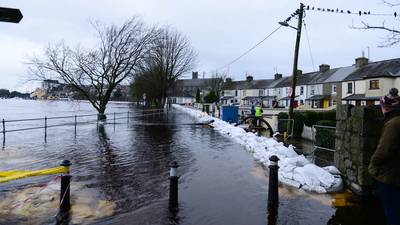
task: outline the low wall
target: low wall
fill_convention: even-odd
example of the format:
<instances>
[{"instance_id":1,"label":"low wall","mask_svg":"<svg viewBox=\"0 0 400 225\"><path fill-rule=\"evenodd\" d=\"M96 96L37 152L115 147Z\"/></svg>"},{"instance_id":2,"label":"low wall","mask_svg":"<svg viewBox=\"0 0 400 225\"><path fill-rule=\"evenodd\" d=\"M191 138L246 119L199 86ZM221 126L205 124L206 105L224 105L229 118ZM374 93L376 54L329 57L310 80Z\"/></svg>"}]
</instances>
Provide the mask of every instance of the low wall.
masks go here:
<instances>
[{"instance_id":1,"label":"low wall","mask_svg":"<svg viewBox=\"0 0 400 225\"><path fill-rule=\"evenodd\" d=\"M340 170L348 187L354 192L363 196L373 194L374 190L373 181L372 177L368 174L368 167L371 157L375 150L378 143L383 125L383 116L379 107L355 107L351 105L339 105L336 114L337 121L336 138L335 142L336 150L334 157L335 166Z\"/></svg>"}]
</instances>

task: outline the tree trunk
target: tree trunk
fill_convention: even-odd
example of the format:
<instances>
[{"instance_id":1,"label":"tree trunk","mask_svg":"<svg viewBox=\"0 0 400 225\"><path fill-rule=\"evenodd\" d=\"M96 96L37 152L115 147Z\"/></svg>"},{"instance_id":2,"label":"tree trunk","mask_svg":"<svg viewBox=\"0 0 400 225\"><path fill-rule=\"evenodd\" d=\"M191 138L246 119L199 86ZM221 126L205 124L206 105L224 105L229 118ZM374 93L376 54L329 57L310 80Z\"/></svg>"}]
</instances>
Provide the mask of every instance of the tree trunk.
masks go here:
<instances>
[{"instance_id":1,"label":"tree trunk","mask_svg":"<svg viewBox=\"0 0 400 225\"><path fill-rule=\"evenodd\" d=\"M104 106L100 106L100 108L98 110L98 120L100 121L104 121L106 120L106 116L105 113L106 107Z\"/></svg>"}]
</instances>

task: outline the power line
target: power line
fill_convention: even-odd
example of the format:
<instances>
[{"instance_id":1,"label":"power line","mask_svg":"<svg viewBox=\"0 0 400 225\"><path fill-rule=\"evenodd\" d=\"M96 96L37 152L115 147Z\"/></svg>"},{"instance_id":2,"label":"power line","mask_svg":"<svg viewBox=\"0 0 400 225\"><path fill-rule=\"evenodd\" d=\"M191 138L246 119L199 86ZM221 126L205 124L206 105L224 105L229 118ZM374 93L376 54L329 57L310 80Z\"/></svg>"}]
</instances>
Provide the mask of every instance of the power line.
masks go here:
<instances>
[{"instance_id":1,"label":"power line","mask_svg":"<svg viewBox=\"0 0 400 225\"><path fill-rule=\"evenodd\" d=\"M313 56L310 42L308 32L307 26L305 20L303 20L304 27L306 32L306 37L308 45L309 52L311 59L314 72L316 68L315 67L314 60Z\"/></svg>"},{"instance_id":2,"label":"power line","mask_svg":"<svg viewBox=\"0 0 400 225\"><path fill-rule=\"evenodd\" d=\"M228 67L239 60L246 55L256 48L271 36L281 28L283 26L280 26L278 27L263 39L256 44L252 47L246 51L238 57L231 61L225 65L221 67L218 68L217 71L222 69Z\"/></svg>"},{"instance_id":3,"label":"power line","mask_svg":"<svg viewBox=\"0 0 400 225\"><path fill-rule=\"evenodd\" d=\"M325 13L329 13L346 14L350 15L369 16L378 16L391 17L395 17L395 18L399 15L397 12L391 13L393 14L385 13L373 13L369 10L345 10L337 8L336 9L317 7L307 5L306 10L308 10Z\"/></svg>"}]
</instances>

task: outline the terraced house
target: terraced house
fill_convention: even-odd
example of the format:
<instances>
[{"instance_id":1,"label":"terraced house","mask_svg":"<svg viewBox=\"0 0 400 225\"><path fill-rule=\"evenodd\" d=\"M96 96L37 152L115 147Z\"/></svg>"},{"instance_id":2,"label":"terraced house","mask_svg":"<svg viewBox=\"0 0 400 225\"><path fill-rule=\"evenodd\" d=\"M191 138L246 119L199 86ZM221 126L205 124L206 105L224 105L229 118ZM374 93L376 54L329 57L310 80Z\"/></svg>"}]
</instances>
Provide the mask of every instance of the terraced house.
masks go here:
<instances>
[{"instance_id":1,"label":"terraced house","mask_svg":"<svg viewBox=\"0 0 400 225\"><path fill-rule=\"evenodd\" d=\"M331 68L326 64L320 65L318 71L303 74L302 71L298 71L295 101L295 106L301 109L314 108L322 108L327 109L334 108L337 104L348 103L356 105L371 105L378 104L381 96L388 92L390 88L395 87L400 88L400 59L393 59L376 62L371 62L364 56L355 59L355 63L349 66L337 68ZM257 102L263 102L264 107L277 107L288 108L290 104L291 86L292 80L291 76L284 77L280 74L275 74L274 79L253 80L253 77L248 77L243 81L231 81L224 94L223 99L231 98L233 103L240 103L240 105L248 106Z\"/></svg>"}]
</instances>

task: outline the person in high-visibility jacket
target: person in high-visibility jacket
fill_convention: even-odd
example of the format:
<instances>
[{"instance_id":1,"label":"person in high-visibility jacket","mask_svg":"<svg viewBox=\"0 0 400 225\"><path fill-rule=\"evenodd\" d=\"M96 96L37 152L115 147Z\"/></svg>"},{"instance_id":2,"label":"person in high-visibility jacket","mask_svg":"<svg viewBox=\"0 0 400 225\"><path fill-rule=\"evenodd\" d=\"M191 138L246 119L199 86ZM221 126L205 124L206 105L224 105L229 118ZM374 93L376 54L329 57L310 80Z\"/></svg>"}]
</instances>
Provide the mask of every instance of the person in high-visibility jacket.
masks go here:
<instances>
[{"instance_id":1,"label":"person in high-visibility jacket","mask_svg":"<svg viewBox=\"0 0 400 225\"><path fill-rule=\"evenodd\" d=\"M255 115L257 123L257 126L261 125L260 124L260 118L262 118L263 109L262 108L260 102L255 108Z\"/></svg>"}]
</instances>

